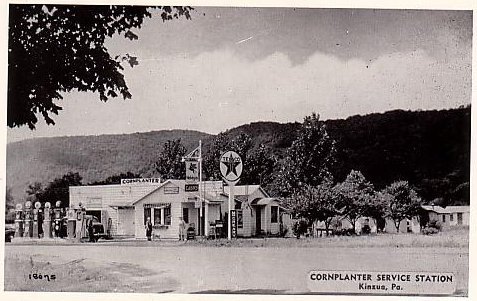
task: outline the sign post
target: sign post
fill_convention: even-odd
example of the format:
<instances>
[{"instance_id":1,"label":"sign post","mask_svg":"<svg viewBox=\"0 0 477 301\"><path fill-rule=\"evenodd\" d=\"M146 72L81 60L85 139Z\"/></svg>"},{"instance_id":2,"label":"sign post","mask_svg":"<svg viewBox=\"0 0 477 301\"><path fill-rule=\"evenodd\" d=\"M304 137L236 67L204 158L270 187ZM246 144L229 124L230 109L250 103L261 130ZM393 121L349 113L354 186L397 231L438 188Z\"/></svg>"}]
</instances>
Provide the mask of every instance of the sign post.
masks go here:
<instances>
[{"instance_id":1,"label":"sign post","mask_svg":"<svg viewBox=\"0 0 477 301\"><path fill-rule=\"evenodd\" d=\"M206 209L205 216L204 227L201 225L204 218L204 214L202 206L203 198L203 193L204 185L202 182L202 143L199 139L199 146L186 156L181 159L186 165L186 179L185 192L198 192L199 196L195 203L195 208L199 209L199 222L198 226L199 230L199 235L208 235L208 212Z\"/></svg>"},{"instance_id":2,"label":"sign post","mask_svg":"<svg viewBox=\"0 0 477 301\"><path fill-rule=\"evenodd\" d=\"M232 240L232 217L231 219L232 211L232 205L234 202L234 188L235 184L239 181L242 171L243 167L242 161L240 157L236 152L232 151L227 151L221 156L220 161L220 170L223 177L229 187L229 192L228 215L228 240Z\"/></svg>"}]
</instances>

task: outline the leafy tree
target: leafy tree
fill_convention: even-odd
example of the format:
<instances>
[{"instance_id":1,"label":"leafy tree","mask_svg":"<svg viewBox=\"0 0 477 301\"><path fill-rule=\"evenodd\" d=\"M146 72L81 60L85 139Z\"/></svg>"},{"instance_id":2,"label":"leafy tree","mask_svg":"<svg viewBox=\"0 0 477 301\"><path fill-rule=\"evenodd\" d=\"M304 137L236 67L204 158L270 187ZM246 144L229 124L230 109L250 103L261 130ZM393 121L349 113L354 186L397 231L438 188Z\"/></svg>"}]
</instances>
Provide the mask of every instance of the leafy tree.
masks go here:
<instances>
[{"instance_id":1,"label":"leafy tree","mask_svg":"<svg viewBox=\"0 0 477 301\"><path fill-rule=\"evenodd\" d=\"M11 187L6 187L6 191L5 210L5 223L13 223L15 219L15 213L13 209L15 208L14 199L12 194Z\"/></svg>"},{"instance_id":2,"label":"leafy tree","mask_svg":"<svg viewBox=\"0 0 477 301\"><path fill-rule=\"evenodd\" d=\"M417 194L414 189L412 189L407 181L398 181L393 183L388 186L383 190L382 194L387 204L386 209L386 216L392 219L398 232L401 221L407 218L410 219L413 217L418 215L422 203L421 199Z\"/></svg>"},{"instance_id":3,"label":"leafy tree","mask_svg":"<svg viewBox=\"0 0 477 301\"><path fill-rule=\"evenodd\" d=\"M308 225L312 225L317 221L324 222L326 230L329 230L332 220L338 213L336 206L336 199L333 195L332 185L331 181L327 181L322 184L315 187L309 185L305 185L296 193L292 197L287 199L285 203L285 206L290 209L291 213L295 216L308 222Z\"/></svg>"},{"instance_id":4,"label":"leafy tree","mask_svg":"<svg viewBox=\"0 0 477 301\"><path fill-rule=\"evenodd\" d=\"M121 183L121 179L128 179L139 178L142 176L141 175L134 173L128 171L127 173L122 173L118 175L114 175L109 177L104 180L91 183L88 185L104 185L115 184L119 184Z\"/></svg>"},{"instance_id":5,"label":"leafy tree","mask_svg":"<svg viewBox=\"0 0 477 301\"><path fill-rule=\"evenodd\" d=\"M185 165L182 160L186 153L186 148L182 144L180 139L175 140L168 140L164 145L163 151L162 151L158 160L155 165L157 170L161 175L164 180L171 179L185 179Z\"/></svg>"},{"instance_id":6,"label":"leafy tree","mask_svg":"<svg viewBox=\"0 0 477 301\"><path fill-rule=\"evenodd\" d=\"M241 181L248 184L260 184L265 188L274 181L274 170L277 164L277 160L270 149L261 143L258 148L250 153L250 154L247 158L246 169L244 169Z\"/></svg>"},{"instance_id":7,"label":"leafy tree","mask_svg":"<svg viewBox=\"0 0 477 301\"><path fill-rule=\"evenodd\" d=\"M252 148L253 147L253 143L251 138L248 134L244 133L240 133L236 138L232 140L231 145L231 150L235 151L241 158L244 163L244 170L245 168L245 164L246 164L249 152Z\"/></svg>"},{"instance_id":8,"label":"leafy tree","mask_svg":"<svg viewBox=\"0 0 477 301\"><path fill-rule=\"evenodd\" d=\"M12 196L12 191L11 187L7 187L6 190L6 196L5 207L5 211L6 213L11 209L15 208L13 194Z\"/></svg>"},{"instance_id":9,"label":"leafy tree","mask_svg":"<svg viewBox=\"0 0 477 301\"><path fill-rule=\"evenodd\" d=\"M133 66L138 64L136 57L126 54L112 58L104 44L105 40L118 34L130 40L139 39L132 29L141 27L145 19L152 17L152 8L143 6L129 6L107 5L99 6L77 5L34 5L10 4L9 11L8 104L7 125L11 127L26 125L33 129L38 120L36 115L41 113L47 124L55 124L50 114L57 114L62 108L56 104L55 100L62 99L62 93L74 90L98 92L100 100L106 101L121 94L124 99L132 98L122 73L124 61ZM157 6L163 21L181 17L190 18L190 7Z\"/></svg>"},{"instance_id":10,"label":"leafy tree","mask_svg":"<svg viewBox=\"0 0 477 301\"><path fill-rule=\"evenodd\" d=\"M38 182L34 182L34 183L28 185L28 187L26 191L27 196L32 199L37 200L43 203L44 201L42 202L44 192L44 188L42 183Z\"/></svg>"},{"instance_id":11,"label":"leafy tree","mask_svg":"<svg viewBox=\"0 0 477 301\"><path fill-rule=\"evenodd\" d=\"M39 195L40 197L36 199L41 203L50 202L53 206L57 201L61 201L62 207L69 207L69 186L82 186L82 178L79 173L75 172L76 173L70 172L60 177L55 179L47 185Z\"/></svg>"},{"instance_id":12,"label":"leafy tree","mask_svg":"<svg viewBox=\"0 0 477 301\"><path fill-rule=\"evenodd\" d=\"M361 172L352 170L345 180L334 187L337 206L346 219L350 222L353 227L353 230L356 234L356 223L359 218L365 216L369 216L372 211L377 207L376 203L377 199L375 193L373 185L365 179Z\"/></svg>"},{"instance_id":13,"label":"leafy tree","mask_svg":"<svg viewBox=\"0 0 477 301\"><path fill-rule=\"evenodd\" d=\"M302 125L299 131L296 139L288 150L279 174L279 184L282 188L281 192L283 196L288 196L301 186L307 184L314 186L321 184L324 180L330 178L331 174L331 169L334 162L334 157L336 150L334 141L328 134L324 123L319 120L319 115L314 113L310 116L306 116Z\"/></svg>"},{"instance_id":14,"label":"leafy tree","mask_svg":"<svg viewBox=\"0 0 477 301\"><path fill-rule=\"evenodd\" d=\"M203 170L208 179L212 179L217 180L221 179L221 175L220 171L219 162L221 155L230 148L231 142L228 137L224 132L220 132L215 138L210 149L203 157Z\"/></svg>"}]
</instances>

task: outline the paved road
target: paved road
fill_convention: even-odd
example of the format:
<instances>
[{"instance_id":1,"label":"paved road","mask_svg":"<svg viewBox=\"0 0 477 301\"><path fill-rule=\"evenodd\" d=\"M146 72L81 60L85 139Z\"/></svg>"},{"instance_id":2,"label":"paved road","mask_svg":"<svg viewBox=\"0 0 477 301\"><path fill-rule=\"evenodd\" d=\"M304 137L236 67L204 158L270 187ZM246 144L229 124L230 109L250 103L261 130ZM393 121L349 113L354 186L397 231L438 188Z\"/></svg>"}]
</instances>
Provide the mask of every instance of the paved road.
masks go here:
<instances>
[{"instance_id":1,"label":"paved road","mask_svg":"<svg viewBox=\"0 0 477 301\"><path fill-rule=\"evenodd\" d=\"M151 271L149 280L156 283L154 289L148 290L145 286L144 291L168 291L185 293L196 292L225 292L304 293L308 292L306 281L308 272L312 270L394 271L426 271L453 272L457 279L458 294L466 294L468 290L468 253L460 249L444 248L358 248L251 248L183 247L131 246L123 247L103 245L37 246L15 245L6 245L4 254L7 259L13 256L23 258L35 257L63 262L79 259L84 259L95 266L104 266L121 263L132 264Z\"/></svg>"}]
</instances>

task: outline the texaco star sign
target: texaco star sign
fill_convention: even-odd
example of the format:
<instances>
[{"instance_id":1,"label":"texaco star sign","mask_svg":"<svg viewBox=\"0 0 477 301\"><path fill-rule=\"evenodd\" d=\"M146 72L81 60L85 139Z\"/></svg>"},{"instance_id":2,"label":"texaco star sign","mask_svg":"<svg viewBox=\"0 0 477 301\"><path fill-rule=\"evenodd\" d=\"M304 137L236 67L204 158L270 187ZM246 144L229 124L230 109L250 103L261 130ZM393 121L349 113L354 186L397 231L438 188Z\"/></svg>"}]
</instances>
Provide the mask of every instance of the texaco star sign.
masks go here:
<instances>
[{"instance_id":1,"label":"texaco star sign","mask_svg":"<svg viewBox=\"0 0 477 301\"><path fill-rule=\"evenodd\" d=\"M225 180L231 182L235 182L239 179L242 172L243 165L240 156L236 152L232 151L228 151L224 153L220 159L220 169L221 173Z\"/></svg>"}]
</instances>

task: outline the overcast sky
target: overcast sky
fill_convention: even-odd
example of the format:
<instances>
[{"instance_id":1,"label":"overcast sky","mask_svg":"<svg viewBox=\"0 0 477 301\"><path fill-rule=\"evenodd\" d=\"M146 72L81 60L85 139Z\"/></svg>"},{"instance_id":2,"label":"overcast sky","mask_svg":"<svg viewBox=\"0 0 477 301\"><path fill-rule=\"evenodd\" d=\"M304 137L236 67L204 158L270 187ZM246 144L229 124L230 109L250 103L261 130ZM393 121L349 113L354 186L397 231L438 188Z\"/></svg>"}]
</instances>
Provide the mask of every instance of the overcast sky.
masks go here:
<instances>
[{"instance_id":1,"label":"overcast sky","mask_svg":"<svg viewBox=\"0 0 477 301\"><path fill-rule=\"evenodd\" d=\"M471 71L472 13L467 11L358 10L354 9L197 8L192 12L192 20L176 20L163 23L159 17L147 20L143 28L137 31L140 40L130 41L119 37L108 41L107 46L113 54L128 53L138 56L139 65L124 71L128 85L133 96L131 100L113 99L103 104L95 94L74 92L64 95L64 100L58 102L64 109L54 118L56 126L47 126L42 119L34 132L26 128L8 129L8 141L14 141L31 137L85 135L140 132L167 129L189 129L215 133L246 123L257 121L300 122L304 116L316 111L324 119L345 118L352 115L401 109L420 110L454 108L471 102Z\"/></svg>"}]
</instances>

